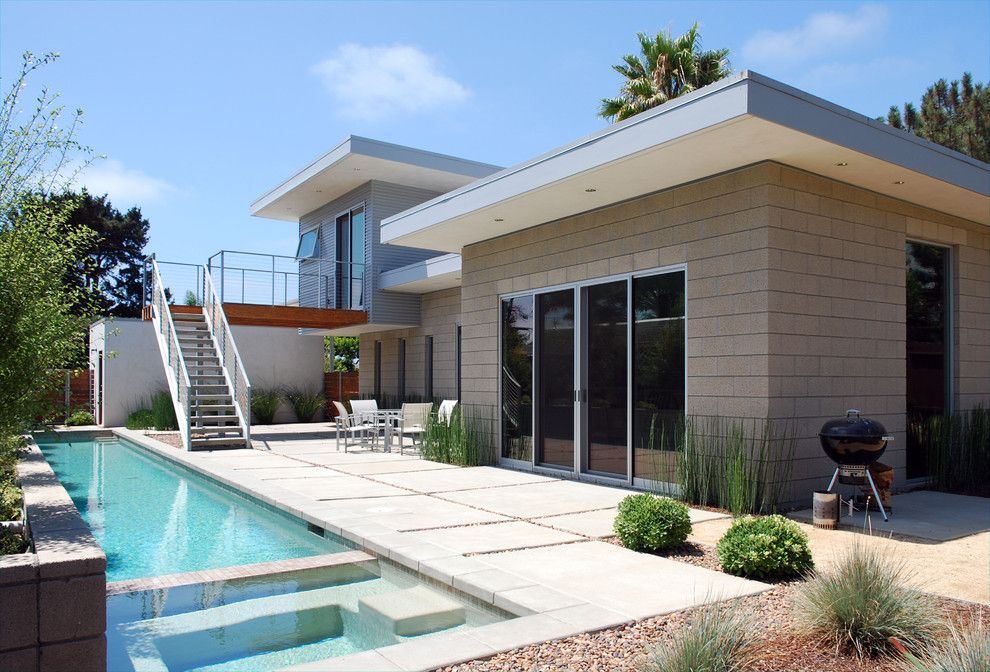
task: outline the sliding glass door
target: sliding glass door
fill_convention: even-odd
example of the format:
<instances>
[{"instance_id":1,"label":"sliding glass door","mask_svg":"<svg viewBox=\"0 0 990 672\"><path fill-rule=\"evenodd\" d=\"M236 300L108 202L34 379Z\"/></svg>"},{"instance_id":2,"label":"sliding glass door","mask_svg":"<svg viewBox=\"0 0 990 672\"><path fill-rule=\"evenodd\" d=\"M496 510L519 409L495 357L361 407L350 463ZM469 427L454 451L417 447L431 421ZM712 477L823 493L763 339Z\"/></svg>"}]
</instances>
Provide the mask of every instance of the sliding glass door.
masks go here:
<instances>
[{"instance_id":1,"label":"sliding glass door","mask_svg":"<svg viewBox=\"0 0 990 672\"><path fill-rule=\"evenodd\" d=\"M677 270L631 275L501 299L501 398L502 458L631 481L635 479L668 482L675 481L677 433L682 429L685 406L685 271Z\"/></svg>"},{"instance_id":2,"label":"sliding glass door","mask_svg":"<svg viewBox=\"0 0 990 672\"><path fill-rule=\"evenodd\" d=\"M538 372L537 387L539 398L537 410L537 463L559 467L572 468L575 463L574 449L575 335L575 301L573 288L538 295L537 368Z\"/></svg>"}]
</instances>

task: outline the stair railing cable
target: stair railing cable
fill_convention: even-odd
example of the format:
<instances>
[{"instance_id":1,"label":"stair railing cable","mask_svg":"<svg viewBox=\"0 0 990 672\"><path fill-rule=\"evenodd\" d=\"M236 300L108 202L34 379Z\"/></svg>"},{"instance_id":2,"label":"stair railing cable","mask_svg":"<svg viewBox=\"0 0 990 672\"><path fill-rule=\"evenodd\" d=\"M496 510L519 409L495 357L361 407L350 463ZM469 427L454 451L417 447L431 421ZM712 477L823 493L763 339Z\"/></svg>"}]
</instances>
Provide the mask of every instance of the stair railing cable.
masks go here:
<instances>
[{"instance_id":1,"label":"stair railing cable","mask_svg":"<svg viewBox=\"0 0 990 672\"><path fill-rule=\"evenodd\" d=\"M166 291L157 261L151 256L146 262L150 262L151 272L149 287L152 310L152 319L155 329L161 355L167 371L167 379L176 413L183 446L187 450L191 450L191 384L188 370L180 346Z\"/></svg>"}]
</instances>

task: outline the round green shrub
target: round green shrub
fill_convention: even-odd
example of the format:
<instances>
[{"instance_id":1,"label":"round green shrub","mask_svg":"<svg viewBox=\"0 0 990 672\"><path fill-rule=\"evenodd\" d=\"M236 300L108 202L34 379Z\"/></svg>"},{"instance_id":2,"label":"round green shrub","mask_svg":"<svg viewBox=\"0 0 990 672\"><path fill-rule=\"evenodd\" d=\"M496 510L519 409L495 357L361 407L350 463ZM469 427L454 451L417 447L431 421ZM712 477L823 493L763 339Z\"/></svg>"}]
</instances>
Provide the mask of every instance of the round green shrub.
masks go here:
<instances>
[{"instance_id":1,"label":"round green shrub","mask_svg":"<svg viewBox=\"0 0 990 672\"><path fill-rule=\"evenodd\" d=\"M780 515L772 515L763 518L745 517L736 520L719 541L717 547L718 556L722 567L728 573L740 576L756 578L777 578L801 575L809 572L814 566L806 535L797 524Z\"/></svg>"},{"instance_id":2,"label":"round green shrub","mask_svg":"<svg viewBox=\"0 0 990 672\"><path fill-rule=\"evenodd\" d=\"M644 493L631 495L622 500L618 507L618 514L614 522L613 529L624 546L634 551L654 551L672 548L683 545L692 529L687 506L680 502Z\"/></svg>"},{"instance_id":3,"label":"round green shrub","mask_svg":"<svg viewBox=\"0 0 990 672\"><path fill-rule=\"evenodd\" d=\"M93 414L85 410L75 410L68 418L65 424L68 426L76 426L91 425L95 424L95 420Z\"/></svg>"}]
</instances>

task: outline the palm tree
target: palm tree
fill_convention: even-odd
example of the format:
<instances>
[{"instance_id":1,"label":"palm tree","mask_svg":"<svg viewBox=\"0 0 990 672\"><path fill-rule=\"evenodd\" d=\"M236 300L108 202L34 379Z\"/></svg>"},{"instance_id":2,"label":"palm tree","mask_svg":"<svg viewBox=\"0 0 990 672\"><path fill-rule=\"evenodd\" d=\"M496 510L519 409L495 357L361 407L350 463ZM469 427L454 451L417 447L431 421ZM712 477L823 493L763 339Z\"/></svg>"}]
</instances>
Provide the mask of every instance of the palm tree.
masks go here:
<instances>
[{"instance_id":1,"label":"palm tree","mask_svg":"<svg viewBox=\"0 0 990 672\"><path fill-rule=\"evenodd\" d=\"M702 51L698 27L696 22L687 33L674 39L670 33L657 33L654 38L642 33L637 34L641 49L641 56L627 55L622 58L623 63L611 67L626 78L617 97L602 99L599 116L615 121L620 121L726 77L731 73L728 57L729 49Z\"/></svg>"}]
</instances>

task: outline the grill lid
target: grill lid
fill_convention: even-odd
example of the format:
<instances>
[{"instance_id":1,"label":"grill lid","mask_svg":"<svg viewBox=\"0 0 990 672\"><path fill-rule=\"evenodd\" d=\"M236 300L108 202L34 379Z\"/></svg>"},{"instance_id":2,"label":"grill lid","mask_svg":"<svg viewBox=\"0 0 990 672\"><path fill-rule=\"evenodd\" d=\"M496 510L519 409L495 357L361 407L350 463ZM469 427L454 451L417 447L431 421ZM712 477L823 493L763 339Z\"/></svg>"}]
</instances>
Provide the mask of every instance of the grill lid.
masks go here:
<instances>
[{"instance_id":1,"label":"grill lid","mask_svg":"<svg viewBox=\"0 0 990 672\"><path fill-rule=\"evenodd\" d=\"M840 440L871 441L881 442L893 439L886 435L886 431L883 425L877 421L861 417L859 410L849 409L845 418L830 420L823 425L819 433L820 437Z\"/></svg>"}]
</instances>

